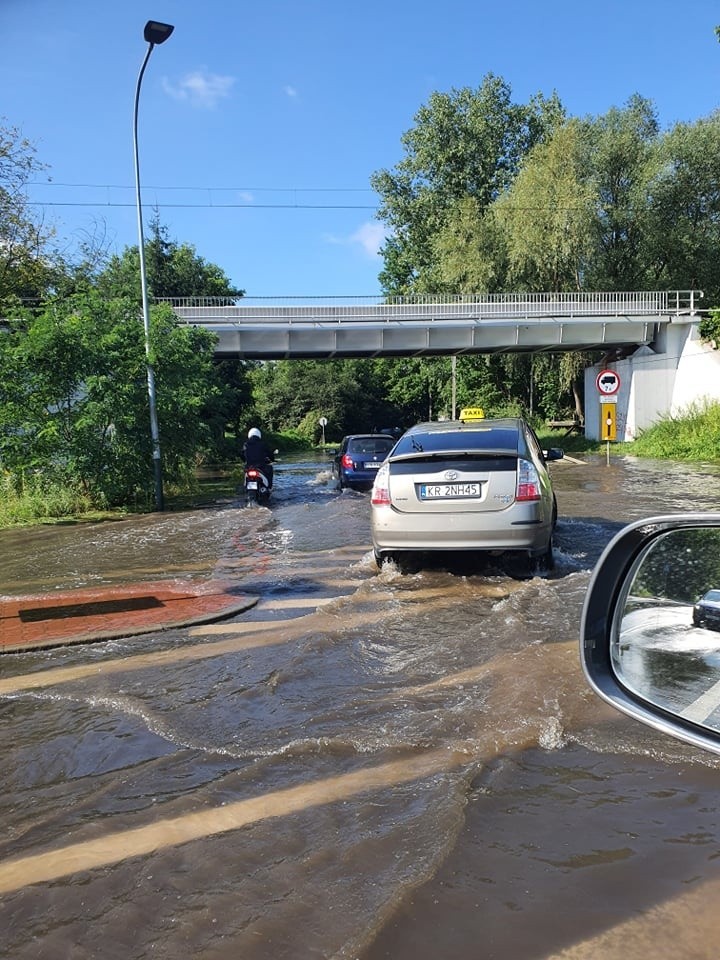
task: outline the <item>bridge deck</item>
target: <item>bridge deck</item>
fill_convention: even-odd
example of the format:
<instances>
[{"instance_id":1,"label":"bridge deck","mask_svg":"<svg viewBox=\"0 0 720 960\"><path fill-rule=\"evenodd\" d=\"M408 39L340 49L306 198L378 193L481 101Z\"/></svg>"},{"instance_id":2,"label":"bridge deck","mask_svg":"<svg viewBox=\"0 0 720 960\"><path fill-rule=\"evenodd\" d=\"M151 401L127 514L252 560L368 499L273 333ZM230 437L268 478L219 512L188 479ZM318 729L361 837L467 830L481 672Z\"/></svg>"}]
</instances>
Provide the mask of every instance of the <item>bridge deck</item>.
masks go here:
<instances>
[{"instance_id":1,"label":"bridge deck","mask_svg":"<svg viewBox=\"0 0 720 960\"><path fill-rule=\"evenodd\" d=\"M273 304L200 298L169 299L177 316L184 322L212 330L218 337L217 354L253 359L358 357L367 356L546 351L551 352L650 343L655 339L659 325L676 321L691 322L699 311L699 291L632 292L506 295L398 298L376 303Z\"/></svg>"}]
</instances>

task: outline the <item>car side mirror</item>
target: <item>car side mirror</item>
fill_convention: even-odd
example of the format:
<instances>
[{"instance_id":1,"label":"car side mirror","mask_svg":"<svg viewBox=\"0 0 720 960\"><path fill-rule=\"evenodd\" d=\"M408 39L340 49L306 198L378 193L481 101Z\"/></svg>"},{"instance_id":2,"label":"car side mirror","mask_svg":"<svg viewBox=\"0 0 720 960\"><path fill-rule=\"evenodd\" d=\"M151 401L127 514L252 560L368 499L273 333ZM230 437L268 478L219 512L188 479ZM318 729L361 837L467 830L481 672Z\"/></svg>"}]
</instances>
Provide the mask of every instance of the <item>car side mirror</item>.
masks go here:
<instances>
[{"instance_id":1,"label":"car side mirror","mask_svg":"<svg viewBox=\"0 0 720 960\"><path fill-rule=\"evenodd\" d=\"M553 447L543 451L544 458L547 462L556 461L564 458L564 450L560 448Z\"/></svg>"},{"instance_id":2,"label":"car side mirror","mask_svg":"<svg viewBox=\"0 0 720 960\"><path fill-rule=\"evenodd\" d=\"M620 711L667 734L716 753L720 753L720 513L665 516L638 521L621 530L607 546L594 569L585 600L581 624L581 659L587 680L598 695Z\"/></svg>"}]
</instances>

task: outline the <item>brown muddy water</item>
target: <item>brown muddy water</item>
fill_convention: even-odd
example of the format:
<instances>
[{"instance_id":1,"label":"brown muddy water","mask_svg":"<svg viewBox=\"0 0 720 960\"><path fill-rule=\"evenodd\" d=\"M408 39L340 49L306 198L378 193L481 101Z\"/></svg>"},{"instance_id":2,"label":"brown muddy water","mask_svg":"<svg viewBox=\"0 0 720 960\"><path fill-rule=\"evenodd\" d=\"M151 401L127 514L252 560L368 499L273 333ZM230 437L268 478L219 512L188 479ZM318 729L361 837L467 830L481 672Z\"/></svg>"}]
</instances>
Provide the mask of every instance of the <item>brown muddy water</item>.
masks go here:
<instances>
[{"instance_id":1,"label":"brown muddy water","mask_svg":"<svg viewBox=\"0 0 720 960\"><path fill-rule=\"evenodd\" d=\"M629 520L662 513L720 509L717 468L602 458L552 464L559 509L554 572L524 580L496 561L423 562L404 574L390 566L377 573L370 546L368 493L335 490L323 461L279 463L270 509L230 502L208 509L85 526L0 532L0 593L6 596L150 579L229 578L259 603L230 621L107 642L0 657L0 726L3 744L0 853L0 955L14 960L184 958L231 960L338 958L414 960L716 958L720 933L720 761L613 713L586 688L577 658L580 611L592 568L608 539Z\"/></svg>"}]
</instances>

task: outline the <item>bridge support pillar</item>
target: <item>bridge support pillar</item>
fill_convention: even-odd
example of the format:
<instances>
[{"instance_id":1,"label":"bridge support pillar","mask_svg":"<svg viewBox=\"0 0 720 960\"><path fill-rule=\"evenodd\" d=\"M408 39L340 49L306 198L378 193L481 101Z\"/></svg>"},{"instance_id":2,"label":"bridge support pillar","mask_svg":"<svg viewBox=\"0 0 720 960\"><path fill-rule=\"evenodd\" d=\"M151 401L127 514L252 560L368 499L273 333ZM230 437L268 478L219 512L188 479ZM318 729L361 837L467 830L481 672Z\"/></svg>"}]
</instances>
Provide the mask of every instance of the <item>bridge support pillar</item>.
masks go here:
<instances>
[{"instance_id":1,"label":"bridge support pillar","mask_svg":"<svg viewBox=\"0 0 720 960\"><path fill-rule=\"evenodd\" d=\"M700 340L697 322L674 321L660 328L657 340L650 346L641 346L629 357L614 361L609 359L585 370L585 431L587 439L600 440L602 436L600 410L600 401L608 399L599 395L596 385L597 374L606 367L616 371L620 382L617 398L617 441L630 441L664 417L679 415L692 404L707 399L720 402L720 352Z\"/></svg>"}]
</instances>

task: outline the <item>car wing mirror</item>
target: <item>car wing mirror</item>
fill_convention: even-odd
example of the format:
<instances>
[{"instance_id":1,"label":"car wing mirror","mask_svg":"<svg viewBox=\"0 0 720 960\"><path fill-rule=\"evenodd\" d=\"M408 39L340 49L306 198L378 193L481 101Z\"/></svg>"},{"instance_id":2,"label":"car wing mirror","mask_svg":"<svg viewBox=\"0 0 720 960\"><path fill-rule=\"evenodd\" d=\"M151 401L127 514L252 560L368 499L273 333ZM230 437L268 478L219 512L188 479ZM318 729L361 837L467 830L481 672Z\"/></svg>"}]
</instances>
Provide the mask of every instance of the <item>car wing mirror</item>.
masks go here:
<instances>
[{"instance_id":1,"label":"car wing mirror","mask_svg":"<svg viewBox=\"0 0 720 960\"><path fill-rule=\"evenodd\" d=\"M619 532L607 546L594 569L586 595L581 622L581 660L587 680L598 695L620 711L667 734L720 754L720 514L686 514L651 518L633 523Z\"/></svg>"},{"instance_id":2,"label":"car wing mirror","mask_svg":"<svg viewBox=\"0 0 720 960\"><path fill-rule=\"evenodd\" d=\"M542 451L545 460L549 462L558 460L564 458L564 450L560 448L553 447Z\"/></svg>"}]
</instances>

